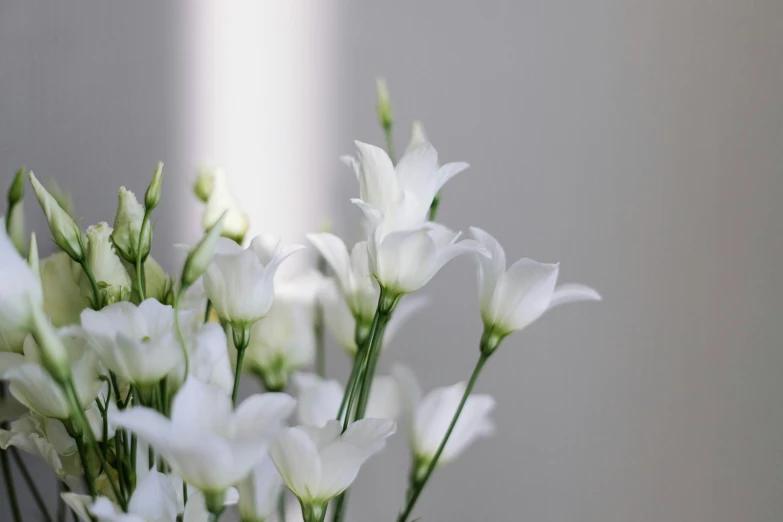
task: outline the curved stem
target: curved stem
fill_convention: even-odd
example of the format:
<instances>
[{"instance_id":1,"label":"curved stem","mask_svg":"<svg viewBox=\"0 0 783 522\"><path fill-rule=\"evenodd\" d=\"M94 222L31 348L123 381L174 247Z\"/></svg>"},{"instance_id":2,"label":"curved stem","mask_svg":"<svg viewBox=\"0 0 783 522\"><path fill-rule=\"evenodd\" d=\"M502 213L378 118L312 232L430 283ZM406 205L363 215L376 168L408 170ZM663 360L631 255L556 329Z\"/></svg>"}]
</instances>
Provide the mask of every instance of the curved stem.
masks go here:
<instances>
[{"instance_id":1,"label":"curved stem","mask_svg":"<svg viewBox=\"0 0 783 522\"><path fill-rule=\"evenodd\" d=\"M141 259L138 256L135 261L137 290L139 294L140 302L143 302L146 298L146 287L145 280L144 265Z\"/></svg>"},{"instance_id":2,"label":"curved stem","mask_svg":"<svg viewBox=\"0 0 783 522\"><path fill-rule=\"evenodd\" d=\"M100 310L102 307L99 288L97 282L87 261L83 260L80 264L84 272L88 279L92 289L93 295L93 309Z\"/></svg>"},{"instance_id":3,"label":"curved stem","mask_svg":"<svg viewBox=\"0 0 783 522\"><path fill-rule=\"evenodd\" d=\"M232 327L234 345L235 345L237 352L237 359L232 396L232 405L236 406L243 362L245 351L249 343L249 336L250 332L249 328L244 328L240 331Z\"/></svg>"},{"instance_id":4,"label":"curved stem","mask_svg":"<svg viewBox=\"0 0 783 522\"><path fill-rule=\"evenodd\" d=\"M411 475L410 495L404 508L398 517L396 522L406 522L431 474L432 474L458 420L465 404L473 388L484 365L488 359L490 354L483 351L480 356L472 373L456 411L441 443L429 464L424 474L419 477L415 470Z\"/></svg>"}]
</instances>

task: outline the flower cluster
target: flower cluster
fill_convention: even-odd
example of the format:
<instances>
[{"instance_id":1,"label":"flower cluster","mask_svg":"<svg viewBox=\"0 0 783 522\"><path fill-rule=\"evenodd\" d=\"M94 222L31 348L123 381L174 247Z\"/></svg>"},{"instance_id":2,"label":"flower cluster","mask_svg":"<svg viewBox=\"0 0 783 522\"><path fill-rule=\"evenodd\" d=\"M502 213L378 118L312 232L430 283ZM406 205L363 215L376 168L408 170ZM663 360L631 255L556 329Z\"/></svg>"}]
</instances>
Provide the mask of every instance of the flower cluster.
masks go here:
<instances>
[{"instance_id":1,"label":"flower cluster","mask_svg":"<svg viewBox=\"0 0 783 522\"><path fill-rule=\"evenodd\" d=\"M153 241L152 214L162 198L163 164L158 165L142 201L124 187L119 189L118 209L112 227L105 221L81 230L62 191L44 187L32 172L19 171L10 186L7 212L0 231L0 379L4 380L0 440L4 462L19 449L41 457L64 484L61 500L82 521L160 522L217 520L230 505L244 522L284 521L286 490L297 499L304 522L342 521L347 506L347 493L365 461L383 449L399 421L407 426L412 459L409 488L397 522L406 522L433 471L456 458L477 439L493 434L493 397L472 392L482 368L506 336L528 326L549 309L561 303L600 299L595 291L583 285L557 285L559 266L524 258L507 267L504 249L488 232L471 227L469 240L436 220L442 188L451 179L468 168L467 163L442 163L420 124L414 124L411 144L396 162L391 137L393 115L385 83L379 82L378 115L387 139L386 149L356 141L356 156L344 158L356 174L360 196L351 201L362 210L361 240L351 245L328 231L307 235L319 265L285 278L277 268L306 246L288 244L270 233L248 238L249 220L230 192L223 171L202 169L194 191L205 204L203 238L187 249L186 259L178 272L168 275L151 255ZM407 296L422 289L446 263L462 255L476 259L478 275L478 306L484 326L476 365L468 380L422 393L412 370L397 364L390 375L376 375L379 358L407 320L427 302L420 296ZM35 234L26 239L22 209L26 175L44 212L58 251L40 260ZM353 367L345 384L325 376L325 330L348 353ZM266 391L238 400L241 378L257 378ZM14 522L24 519L18 504L11 494ZM48 520L48 508L43 501L39 508Z\"/></svg>"}]
</instances>

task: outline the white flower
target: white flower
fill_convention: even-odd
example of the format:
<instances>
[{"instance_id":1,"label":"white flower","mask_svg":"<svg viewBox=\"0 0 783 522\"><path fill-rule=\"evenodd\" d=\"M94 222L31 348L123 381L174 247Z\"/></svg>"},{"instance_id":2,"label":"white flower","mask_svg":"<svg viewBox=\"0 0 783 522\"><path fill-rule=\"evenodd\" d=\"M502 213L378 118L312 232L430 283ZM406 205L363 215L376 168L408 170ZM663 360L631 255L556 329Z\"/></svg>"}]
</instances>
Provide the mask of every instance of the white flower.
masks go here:
<instances>
[{"instance_id":1,"label":"white flower","mask_svg":"<svg viewBox=\"0 0 783 522\"><path fill-rule=\"evenodd\" d=\"M358 161L349 157L343 159L353 166L360 188L360 200L366 205L374 208L383 213L387 219L396 221L403 216L396 217L404 207L407 224L399 228L414 228L426 222L430 206L437 193L447 181L468 167L467 163L449 163L439 167L437 152L431 144L425 143L407 152L394 167L386 151L378 147L356 141Z\"/></svg>"},{"instance_id":2,"label":"white flower","mask_svg":"<svg viewBox=\"0 0 783 522\"><path fill-rule=\"evenodd\" d=\"M317 288L321 281L320 276L317 278L311 274L304 274L294 279L276 283L274 303L265 317L261 320L254 323L250 330L249 342L245 355L246 369L259 372L268 390L278 390L284 387L291 372L313 362L315 354L314 312Z\"/></svg>"},{"instance_id":3,"label":"white flower","mask_svg":"<svg viewBox=\"0 0 783 522\"><path fill-rule=\"evenodd\" d=\"M151 408L135 407L116 413L114 425L131 430L154 448L185 481L203 491L221 493L244 478L265 456L268 444L267 437L281 426L283 421L295 408L295 400L286 394L268 393L253 395L232 411L231 398L221 389L190 377L174 398L170 420Z\"/></svg>"},{"instance_id":4,"label":"white flower","mask_svg":"<svg viewBox=\"0 0 783 522\"><path fill-rule=\"evenodd\" d=\"M466 383L461 382L454 385L433 390L422 399L419 385L411 371L401 366L396 366L392 372L399 383L400 388L405 395L406 409L412 417L412 422L410 438L413 452L420 466L427 466L431 462L445 435L465 391ZM494 434L494 425L489 416L495 405L494 399L490 395L471 394L468 398L454 429L438 461L438 467L455 459L477 438L488 436Z\"/></svg>"},{"instance_id":5,"label":"white flower","mask_svg":"<svg viewBox=\"0 0 783 522\"><path fill-rule=\"evenodd\" d=\"M138 307L128 302L121 302L106 307L99 311L84 310L81 317L83 329L88 340L107 369L116 373L122 379L142 386L155 384L170 372L182 359L182 352L174 330L174 311L172 307L163 305L154 299L146 299ZM180 319L187 317L188 313L182 313Z\"/></svg>"},{"instance_id":6,"label":"white flower","mask_svg":"<svg viewBox=\"0 0 783 522\"><path fill-rule=\"evenodd\" d=\"M271 518L276 509L282 486L282 479L271 459L267 455L261 463L254 467L250 474L238 484L239 497L238 508L242 520L249 522L263 522Z\"/></svg>"},{"instance_id":7,"label":"white flower","mask_svg":"<svg viewBox=\"0 0 783 522\"><path fill-rule=\"evenodd\" d=\"M378 285L371 275L367 245L365 241L356 243L349 254L348 250L342 239L330 233L307 234L308 240L312 243L333 271L341 291L352 314L362 323L367 323L367 327L372 322L378 302L380 290Z\"/></svg>"},{"instance_id":8,"label":"white flower","mask_svg":"<svg viewBox=\"0 0 783 522\"><path fill-rule=\"evenodd\" d=\"M304 247L299 245L282 246L279 238L269 235L260 235L253 239L247 249L243 249L238 245L227 239L223 239L218 242L218 250L204 276L204 288L213 305L220 317L231 322L233 326L245 328L266 315L274 302L274 277L279 266L287 257Z\"/></svg>"},{"instance_id":9,"label":"white flower","mask_svg":"<svg viewBox=\"0 0 783 522\"><path fill-rule=\"evenodd\" d=\"M524 257L506 269L506 259L504 250L495 238L479 228L471 228L471 234L490 252L491 258L478 258L478 279L480 308L483 321L487 330L493 330L496 336L501 337L528 326L549 309L560 304L579 301L600 300L600 296L594 289L578 284L567 284L556 287L559 265L540 263Z\"/></svg>"},{"instance_id":10,"label":"white flower","mask_svg":"<svg viewBox=\"0 0 783 522\"><path fill-rule=\"evenodd\" d=\"M275 438L270 447L270 455L286 485L299 499L303 506L311 506L322 509L330 499L345 491L355 479L362 464L371 456L383 449L385 445L385 439L395 432L396 426L393 421L381 419L362 419L350 425L341 436L342 425L334 419L321 428L303 427L288 428Z\"/></svg>"},{"instance_id":11,"label":"white flower","mask_svg":"<svg viewBox=\"0 0 783 522\"><path fill-rule=\"evenodd\" d=\"M43 311L48 314L54 326L61 327L79 323L81 311L87 306L80 296L79 277L83 270L64 252L57 252L41 260L40 265L41 280L43 288Z\"/></svg>"},{"instance_id":12,"label":"white flower","mask_svg":"<svg viewBox=\"0 0 783 522\"><path fill-rule=\"evenodd\" d=\"M111 237L120 255L128 262L134 263L137 258L145 259L149 254L152 238L152 227L148 227L142 237L141 231L145 210L137 200L135 194L124 187L119 188L118 207Z\"/></svg>"},{"instance_id":13,"label":"white flower","mask_svg":"<svg viewBox=\"0 0 783 522\"><path fill-rule=\"evenodd\" d=\"M384 232L384 225L382 221L371 237L369 250L372 269L374 275L382 286L393 294L404 294L420 289L448 262L458 256L470 253L485 255L485 251L475 240L459 240L460 232L455 233L441 224L431 222L418 229L393 231L388 233Z\"/></svg>"},{"instance_id":14,"label":"white flower","mask_svg":"<svg viewBox=\"0 0 783 522\"><path fill-rule=\"evenodd\" d=\"M110 238L113 229L106 223L102 223L89 227L86 232L87 237L86 252L87 262L98 284L100 301L95 307L130 300L132 286L130 277L116 253ZM93 291L90 281L83 271L80 280L81 296L86 303L91 303L93 299Z\"/></svg>"},{"instance_id":15,"label":"white flower","mask_svg":"<svg viewBox=\"0 0 783 522\"><path fill-rule=\"evenodd\" d=\"M324 323L340 346L354 358L357 352L356 337L356 320L338 289L332 280L323 283L318 296L323 311ZM416 315L429 302L425 296L410 296L400 301L385 330L382 347L384 351L407 321Z\"/></svg>"},{"instance_id":16,"label":"white flower","mask_svg":"<svg viewBox=\"0 0 783 522\"><path fill-rule=\"evenodd\" d=\"M223 224L222 235L240 243L249 229L249 218L242 210L237 200L229 190L224 172L220 169L211 169L203 168L200 173L196 186L197 195L202 198L206 196L206 208L202 220L202 225L206 230L216 223L223 213L227 212Z\"/></svg>"},{"instance_id":17,"label":"white flower","mask_svg":"<svg viewBox=\"0 0 783 522\"><path fill-rule=\"evenodd\" d=\"M336 418L344 393L344 387L336 380L325 380L314 373L295 373L293 379L298 392L297 420L303 426L322 427ZM366 418L387 419L395 420L400 412L401 407L400 392L397 380L390 376L376 376L373 381L366 413Z\"/></svg>"},{"instance_id":18,"label":"white flower","mask_svg":"<svg viewBox=\"0 0 783 522\"><path fill-rule=\"evenodd\" d=\"M134 491L128 503L127 513L122 512L113 502L106 497L98 497L89 509L90 513L97 518L98 522L175 522L177 515L177 497L173 485L165 475L155 470L150 470L148 474L138 482Z\"/></svg>"},{"instance_id":19,"label":"white flower","mask_svg":"<svg viewBox=\"0 0 783 522\"><path fill-rule=\"evenodd\" d=\"M75 489L80 486L82 469L75 441L68 435L64 426L58 419L46 419L35 414L28 413L10 424L10 430L0 430L0 449L5 450L10 446L14 446L39 458L51 468L60 481L65 482L70 488Z\"/></svg>"},{"instance_id":20,"label":"white flower","mask_svg":"<svg viewBox=\"0 0 783 522\"><path fill-rule=\"evenodd\" d=\"M4 219L0 218L0 274L2 274L2 283L0 287L0 331L11 332L28 331L33 323L33 309L41 308L43 299L40 281L16 249L6 232Z\"/></svg>"},{"instance_id":21,"label":"white flower","mask_svg":"<svg viewBox=\"0 0 783 522\"><path fill-rule=\"evenodd\" d=\"M0 377L9 381L11 394L24 405L43 416L60 419L68 419L70 415L70 408L62 388L42 365L40 349L31 335L24 341L24 355L12 353L0 353ZM65 348L70 363L72 376L82 408L87 410L97 396L101 385L99 378L97 356L87 348L86 343L78 328L70 327L58 330L57 335Z\"/></svg>"}]
</instances>

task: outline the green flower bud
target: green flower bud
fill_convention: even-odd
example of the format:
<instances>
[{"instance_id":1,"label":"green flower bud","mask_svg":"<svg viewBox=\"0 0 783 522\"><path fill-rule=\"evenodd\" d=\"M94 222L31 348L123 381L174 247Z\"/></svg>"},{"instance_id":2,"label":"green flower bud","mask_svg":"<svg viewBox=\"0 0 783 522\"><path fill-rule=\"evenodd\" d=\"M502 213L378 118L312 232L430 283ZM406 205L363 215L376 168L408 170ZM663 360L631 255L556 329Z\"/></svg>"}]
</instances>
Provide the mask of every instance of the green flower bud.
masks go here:
<instances>
[{"instance_id":1,"label":"green flower bud","mask_svg":"<svg viewBox=\"0 0 783 522\"><path fill-rule=\"evenodd\" d=\"M20 254L24 253L26 249L26 244L25 219L24 215L23 202L19 201L13 207L9 207L9 211L6 224L7 228L7 232L12 242Z\"/></svg>"},{"instance_id":2,"label":"green flower bud","mask_svg":"<svg viewBox=\"0 0 783 522\"><path fill-rule=\"evenodd\" d=\"M388 89L384 78L377 78L376 82L377 90L377 113L379 122L384 129L389 129L393 123L393 114Z\"/></svg>"},{"instance_id":3,"label":"green flower bud","mask_svg":"<svg viewBox=\"0 0 783 522\"><path fill-rule=\"evenodd\" d=\"M69 192L61 188L54 179L51 179L46 182L47 189L55 200L66 213L75 219L75 215L72 198Z\"/></svg>"},{"instance_id":4,"label":"green flower bud","mask_svg":"<svg viewBox=\"0 0 783 522\"><path fill-rule=\"evenodd\" d=\"M41 184L31 170L28 175L37 198L44 212L55 243L73 259L78 262L82 262L85 257L80 230L72 218L57 202L54 198Z\"/></svg>"},{"instance_id":5,"label":"green flower bud","mask_svg":"<svg viewBox=\"0 0 783 522\"><path fill-rule=\"evenodd\" d=\"M223 223L227 212L224 212L220 217L215 224L210 227L197 245L192 249L187 258L184 265L181 277L181 291L193 284L206 270L211 263L215 253L217 241L221 234Z\"/></svg>"},{"instance_id":6,"label":"green flower bud","mask_svg":"<svg viewBox=\"0 0 783 522\"><path fill-rule=\"evenodd\" d=\"M16 171L14 178L9 188L8 195L8 208L11 208L22 201L24 196L24 180L25 168L23 167Z\"/></svg>"},{"instance_id":7,"label":"green flower bud","mask_svg":"<svg viewBox=\"0 0 783 522\"><path fill-rule=\"evenodd\" d=\"M149 254L152 237L151 227L145 227L145 234L141 234L141 230L145 212L143 207L137 200L133 192L121 187L119 191L119 202L114 224L114 230L112 234L112 240L122 258L131 263L135 263L137 258L145 259ZM141 244L138 242L141 236Z\"/></svg>"},{"instance_id":8,"label":"green flower bud","mask_svg":"<svg viewBox=\"0 0 783 522\"><path fill-rule=\"evenodd\" d=\"M194 192L198 199L205 203L207 202L213 189L215 177L214 173L211 169L204 167L199 168L197 177L194 186Z\"/></svg>"},{"instance_id":9,"label":"green flower bud","mask_svg":"<svg viewBox=\"0 0 783 522\"><path fill-rule=\"evenodd\" d=\"M40 264L37 245L36 236L34 232L31 234L30 243L27 259L28 263L32 270L40 281L41 276L40 271Z\"/></svg>"},{"instance_id":10,"label":"green flower bud","mask_svg":"<svg viewBox=\"0 0 783 522\"><path fill-rule=\"evenodd\" d=\"M163 170L163 163L159 161L151 182L145 194L145 206L148 211L150 211L159 205L161 197L161 190Z\"/></svg>"},{"instance_id":11,"label":"green flower bud","mask_svg":"<svg viewBox=\"0 0 783 522\"><path fill-rule=\"evenodd\" d=\"M111 240L112 229L106 222L87 228L87 263L92 271L99 288L100 306L104 306L118 302L130 300L131 292L131 278L116 253ZM93 289L86 275L82 274L80 281L81 294L84 301L89 303L93 298Z\"/></svg>"}]
</instances>

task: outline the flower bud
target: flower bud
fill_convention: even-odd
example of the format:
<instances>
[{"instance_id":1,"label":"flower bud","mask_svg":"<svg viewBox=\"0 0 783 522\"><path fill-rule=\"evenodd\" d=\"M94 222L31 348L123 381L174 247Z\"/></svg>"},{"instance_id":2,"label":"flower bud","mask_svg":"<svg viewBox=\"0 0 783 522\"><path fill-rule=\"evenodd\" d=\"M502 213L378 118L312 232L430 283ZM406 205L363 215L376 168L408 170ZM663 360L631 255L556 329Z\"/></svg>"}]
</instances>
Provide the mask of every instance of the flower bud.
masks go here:
<instances>
[{"instance_id":1,"label":"flower bud","mask_svg":"<svg viewBox=\"0 0 783 522\"><path fill-rule=\"evenodd\" d=\"M163 170L163 163L159 161L151 182L145 194L145 206L148 211L152 210L159 204L161 197L161 190Z\"/></svg>"},{"instance_id":2,"label":"flower bud","mask_svg":"<svg viewBox=\"0 0 783 522\"><path fill-rule=\"evenodd\" d=\"M384 78L377 78L376 82L377 88L377 113L379 122L384 129L389 129L393 123L393 114L388 89Z\"/></svg>"},{"instance_id":3,"label":"flower bud","mask_svg":"<svg viewBox=\"0 0 783 522\"><path fill-rule=\"evenodd\" d=\"M116 254L110 238L113 230L106 222L87 228L87 263L92 271L99 288L100 303L95 303L96 305L103 306L130 299L131 291L131 280L120 259ZM93 290L89 280L83 273L80 279L81 294L86 303L93 299Z\"/></svg>"},{"instance_id":4,"label":"flower bud","mask_svg":"<svg viewBox=\"0 0 783 522\"><path fill-rule=\"evenodd\" d=\"M22 254L25 252L26 248L25 240L26 242L25 222L23 206L23 202L21 201L9 208L7 219L7 231L11 240L18 251Z\"/></svg>"},{"instance_id":5,"label":"flower bud","mask_svg":"<svg viewBox=\"0 0 783 522\"><path fill-rule=\"evenodd\" d=\"M24 195L24 180L25 168L23 167L16 171L15 176L9 188L8 195L8 207L9 209L22 202Z\"/></svg>"},{"instance_id":6,"label":"flower bud","mask_svg":"<svg viewBox=\"0 0 783 522\"><path fill-rule=\"evenodd\" d=\"M47 189L55 200L66 213L75 219L75 215L72 198L69 192L61 188L54 179L49 179L46 184Z\"/></svg>"},{"instance_id":7,"label":"flower bud","mask_svg":"<svg viewBox=\"0 0 783 522\"><path fill-rule=\"evenodd\" d=\"M217 241L221 234L224 220L227 212L225 212L220 217L215 224L210 227L200 241L189 253L184 265L181 277L181 288L184 289L193 284L206 270L211 263L215 253Z\"/></svg>"},{"instance_id":8,"label":"flower bud","mask_svg":"<svg viewBox=\"0 0 783 522\"><path fill-rule=\"evenodd\" d=\"M205 168L200 168L194 186L194 192L198 199L205 203L207 202L211 193L212 193L215 176L211 169Z\"/></svg>"},{"instance_id":9,"label":"flower bud","mask_svg":"<svg viewBox=\"0 0 783 522\"><path fill-rule=\"evenodd\" d=\"M212 184L202 221L202 226L206 229L210 227L226 212L226 217L221 231L222 236L233 240L238 243L242 242L249 228L249 220L236 199L229 189L225 175L220 169L212 170Z\"/></svg>"},{"instance_id":10,"label":"flower bud","mask_svg":"<svg viewBox=\"0 0 783 522\"><path fill-rule=\"evenodd\" d=\"M32 330L33 336L40 350L41 361L44 367L57 382L64 385L72 380L70 361L65 347L48 319L40 308L37 307L33 309L33 326Z\"/></svg>"},{"instance_id":11,"label":"flower bud","mask_svg":"<svg viewBox=\"0 0 783 522\"><path fill-rule=\"evenodd\" d=\"M145 259L149 254L152 238L151 227L145 227L145 233L141 234L145 211L132 192L121 186L119 193L119 202L114 224L114 230L112 234L112 240L122 258L131 263L135 262L137 258ZM141 235L141 244L139 241Z\"/></svg>"},{"instance_id":12,"label":"flower bud","mask_svg":"<svg viewBox=\"0 0 783 522\"><path fill-rule=\"evenodd\" d=\"M410 140L406 150L406 154L407 153L420 146L425 144L430 143L425 131L424 127L420 121L414 121L412 127Z\"/></svg>"},{"instance_id":13,"label":"flower bud","mask_svg":"<svg viewBox=\"0 0 783 522\"><path fill-rule=\"evenodd\" d=\"M28 175L37 198L44 212L55 243L73 259L78 262L82 262L85 257L80 230L70 215L59 205L55 199L41 184L31 170Z\"/></svg>"},{"instance_id":14,"label":"flower bud","mask_svg":"<svg viewBox=\"0 0 783 522\"><path fill-rule=\"evenodd\" d=\"M33 232L30 239L30 243L27 260L30 267L33 272L38 278L40 281L40 264L37 245L36 236L34 232Z\"/></svg>"}]
</instances>

